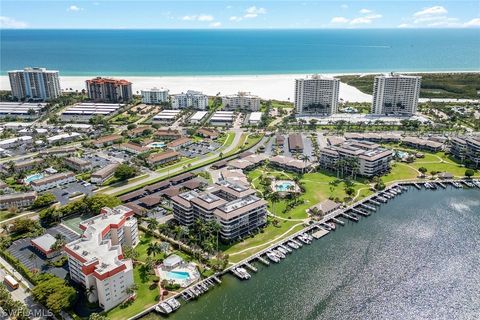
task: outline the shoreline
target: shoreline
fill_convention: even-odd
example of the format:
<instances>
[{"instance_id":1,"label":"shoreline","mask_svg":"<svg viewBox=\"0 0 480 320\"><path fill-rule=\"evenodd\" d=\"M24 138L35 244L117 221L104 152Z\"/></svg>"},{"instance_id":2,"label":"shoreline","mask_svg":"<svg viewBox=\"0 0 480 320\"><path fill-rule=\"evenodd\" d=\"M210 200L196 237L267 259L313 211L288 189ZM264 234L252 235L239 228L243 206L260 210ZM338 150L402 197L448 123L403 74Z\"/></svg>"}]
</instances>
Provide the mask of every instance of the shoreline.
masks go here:
<instances>
[{"instance_id":1,"label":"shoreline","mask_svg":"<svg viewBox=\"0 0 480 320\"><path fill-rule=\"evenodd\" d=\"M149 89L153 87L163 88L168 88L171 94L181 93L190 90L197 90L211 96L232 94L242 91L250 92L255 95L259 96L263 99L271 99L283 101L293 101L294 97L294 79L309 75L309 73L296 73L291 74L239 75L200 75L178 76L126 76L117 75L112 78L123 78L132 82L132 89L135 94L143 89ZM353 102L372 102L372 95L364 93L352 86L341 82L340 89L339 98L344 101ZM60 76L60 81L62 90L81 90L85 89L85 80L96 76L97 75L86 76ZM401 72L405 74L454 73L480 73L480 71L431 71L427 72ZM320 73L327 76L364 75L380 74L385 72L369 72L363 73L354 72L350 73ZM0 90L10 90L8 76L0 75Z\"/></svg>"}]
</instances>

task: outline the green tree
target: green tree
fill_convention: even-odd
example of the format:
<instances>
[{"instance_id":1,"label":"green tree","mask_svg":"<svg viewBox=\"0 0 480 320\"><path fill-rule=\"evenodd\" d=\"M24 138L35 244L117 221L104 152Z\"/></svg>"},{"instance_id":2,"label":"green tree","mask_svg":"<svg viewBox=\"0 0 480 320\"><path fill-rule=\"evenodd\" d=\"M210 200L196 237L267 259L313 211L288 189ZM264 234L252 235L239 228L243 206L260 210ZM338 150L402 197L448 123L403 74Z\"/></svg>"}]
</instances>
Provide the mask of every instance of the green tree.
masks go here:
<instances>
[{"instance_id":1,"label":"green tree","mask_svg":"<svg viewBox=\"0 0 480 320\"><path fill-rule=\"evenodd\" d=\"M466 177L471 178L473 176L474 176L475 173L473 169L466 169L465 174Z\"/></svg>"},{"instance_id":2,"label":"green tree","mask_svg":"<svg viewBox=\"0 0 480 320\"><path fill-rule=\"evenodd\" d=\"M93 214L99 214L101 209L105 207L113 208L121 204L121 202L117 197L110 195L98 193L90 197L87 197L79 201L83 201L85 203L87 211Z\"/></svg>"},{"instance_id":3,"label":"green tree","mask_svg":"<svg viewBox=\"0 0 480 320\"><path fill-rule=\"evenodd\" d=\"M423 167L421 167L417 170L420 172L421 172L424 176L427 171L428 171L427 168Z\"/></svg>"},{"instance_id":4,"label":"green tree","mask_svg":"<svg viewBox=\"0 0 480 320\"><path fill-rule=\"evenodd\" d=\"M55 202L56 202L56 198L54 194L48 192L38 196L36 200L34 202L32 206L34 208L40 208L45 207Z\"/></svg>"},{"instance_id":5,"label":"green tree","mask_svg":"<svg viewBox=\"0 0 480 320\"><path fill-rule=\"evenodd\" d=\"M101 315L97 313L93 313L89 316L89 320L107 320L109 319L105 316Z\"/></svg>"},{"instance_id":6,"label":"green tree","mask_svg":"<svg viewBox=\"0 0 480 320\"><path fill-rule=\"evenodd\" d=\"M32 292L34 297L41 303L45 305L49 309L56 314L58 314L62 311L70 309L76 298L76 293L75 289L68 285L67 285L65 281L52 275L49 279L41 282L33 288Z\"/></svg>"},{"instance_id":7,"label":"green tree","mask_svg":"<svg viewBox=\"0 0 480 320\"><path fill-rule=\"evenodd\" d=\"M118 180L122 181L126 180L135 176L137 172L136 168L133 167L128 165L129 164L121 164L115 171L114 175Z\"/></svg>"}]
</instances>

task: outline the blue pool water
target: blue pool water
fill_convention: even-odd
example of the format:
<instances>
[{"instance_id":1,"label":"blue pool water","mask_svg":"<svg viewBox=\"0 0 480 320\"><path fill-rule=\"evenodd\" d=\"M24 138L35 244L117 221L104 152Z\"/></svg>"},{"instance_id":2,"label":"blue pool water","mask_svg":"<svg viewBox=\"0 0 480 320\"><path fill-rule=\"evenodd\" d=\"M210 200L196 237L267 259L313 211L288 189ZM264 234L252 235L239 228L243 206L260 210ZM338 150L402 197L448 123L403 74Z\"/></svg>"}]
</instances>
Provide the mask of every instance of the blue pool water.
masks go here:
<instances>
[{"instance_id":1,"label":"blue pool water","mask_svg":"<svg viewBox=\"0 0 480 320\"><path fill-rule=\"evenodd\" d=\"M403 158L407 156L408 154L406 152L400 151L396 151L397 156L401 158Z\"/></svg>"},{"instance_id":2,"label":"blue pool water","mask_svg":"<svg viewBox=\"0 0 480 320\"><path fill-rule=\"evenodd\" d=\"M190 278L190 274L188 272L180 271L170 271L169 273L168 271L168 276L170 279L185 280L186 280Z\"/></svg>"},{"instance_id":3,"label":"blue pool water","mask_svg":"<svg viewBox=\"0 0 480 320\"><path fill-rule=\"evenodd\" d=\"M25 178L24 181L24 182L29 184L30 183L37 180L41 179L45 176L42 175L44 174L39 173L32 175L31 175Z\"/></svg>"},{"instance_id":4,"label":"blue pool water","mask_svg":"<svg viewBox=\"0 0 480 320\"><path fill-rule=\"evenodd\" d=\"M152 148L161 148L165 146L165 143L161 142L154 142L148 145L148 146Z\"/></svg>"},{"instance_id":5,"label":"blue pool water","mask_svg":"<svg viewBox=\"0 0 480 320\"><path fill-rule=\"evenodd\" d=\"M294 183L292 182L283 182L279 184L278 184L275 186L276 190L281 192L290 191L290 186L294 186Z\"/></svg>"}]
</instances>

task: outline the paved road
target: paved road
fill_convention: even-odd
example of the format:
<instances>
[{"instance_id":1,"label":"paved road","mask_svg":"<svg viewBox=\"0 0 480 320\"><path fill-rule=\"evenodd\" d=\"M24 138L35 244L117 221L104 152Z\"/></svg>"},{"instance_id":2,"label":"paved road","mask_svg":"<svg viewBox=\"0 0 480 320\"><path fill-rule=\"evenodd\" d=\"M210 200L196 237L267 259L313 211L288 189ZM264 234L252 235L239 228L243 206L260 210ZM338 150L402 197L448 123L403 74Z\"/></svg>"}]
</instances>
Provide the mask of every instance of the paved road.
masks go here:
<instances>
[{"instance_id":1,"label":"paved road","mask_svg":"<svg viewBox=\"0 0 480 320\"><path fill-rule=\"evenodd\" d=\"M183 167L180 166L166 172L160 173L153 171L149 173L148 177L120 187L105 190L99 189L95 192L99 192L107 194L114 194L133 187L144 184L155 179L158 179L162 177L166 177L184 170ZM244 130L238 129L234 129L235 137L231 145L221 151L225 154L231 151L239 144L243 131ZM219 152L215 153L202 159L199 159L191 163L192 167L200 164L205 163L218 158Z\"/></svg>"}]
</instances>

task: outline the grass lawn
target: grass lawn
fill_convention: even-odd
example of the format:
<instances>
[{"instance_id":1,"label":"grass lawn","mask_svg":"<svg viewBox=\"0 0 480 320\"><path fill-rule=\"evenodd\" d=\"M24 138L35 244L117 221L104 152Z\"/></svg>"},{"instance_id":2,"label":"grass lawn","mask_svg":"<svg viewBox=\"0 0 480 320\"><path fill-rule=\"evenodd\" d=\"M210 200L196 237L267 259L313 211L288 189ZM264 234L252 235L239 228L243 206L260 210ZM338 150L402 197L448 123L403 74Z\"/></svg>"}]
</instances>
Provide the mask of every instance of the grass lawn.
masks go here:
<instances>
[{"instance_id":1,"label":"grass lawn","mask_svg":"<svg viewBox=\"0 0 480 320\"><path fill-rule=\"evenodd\" d=\"M13 213L6 211L0 211L0 221L2 221L13 217L17 214Z\"/></svg>"},{"instance_id":2,"label":"grass lawn","mask_svg":"<svg viewBox=\"0 0 480 320\"><path fill-rule=\"evenodd\" d=\"M418 172L413 169L408 165L404 163L397 163L392 166L391 171L390 173L382 177L383 182L386 183L392 183L395 181L401 180L414 179L418 176Z\"/></svg>"}]
</instances>

